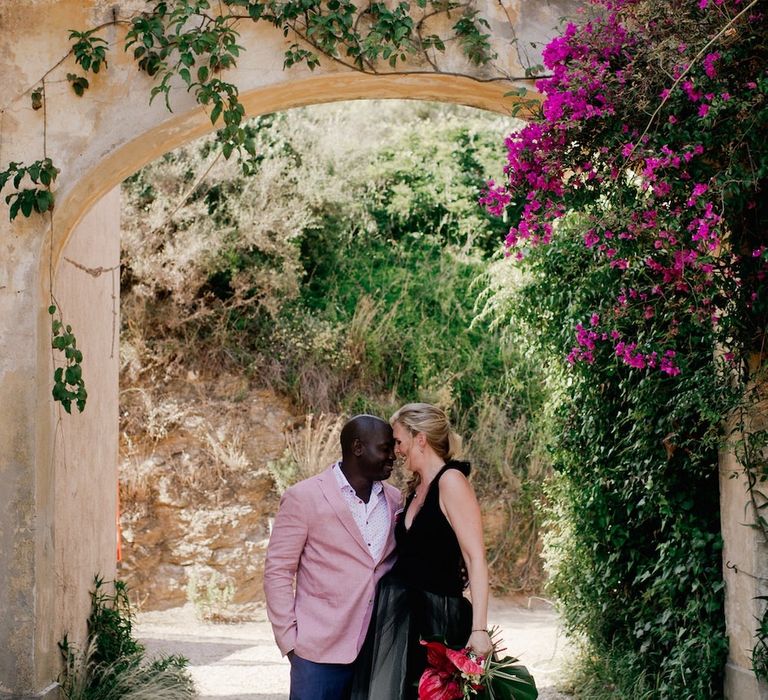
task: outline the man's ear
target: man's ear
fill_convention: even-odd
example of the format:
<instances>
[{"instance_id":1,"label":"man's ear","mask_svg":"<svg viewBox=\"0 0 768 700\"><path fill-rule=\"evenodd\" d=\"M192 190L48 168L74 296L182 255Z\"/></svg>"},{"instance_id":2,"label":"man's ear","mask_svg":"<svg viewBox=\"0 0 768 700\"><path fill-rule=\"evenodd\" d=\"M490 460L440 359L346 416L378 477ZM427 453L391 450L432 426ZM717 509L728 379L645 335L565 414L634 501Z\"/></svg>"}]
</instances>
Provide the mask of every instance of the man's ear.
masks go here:
<instances>
[{"instance_id":1,"label":"man's ear","mask_svg":"<svg viewBox=\"0 0 768 700\"><path fill-rule=\"evenodd\" d=\"M364 450L363 444L359 438L355 437L353 440L353 452L355 456L360 457Z\"/></svg>"}]
</instances>

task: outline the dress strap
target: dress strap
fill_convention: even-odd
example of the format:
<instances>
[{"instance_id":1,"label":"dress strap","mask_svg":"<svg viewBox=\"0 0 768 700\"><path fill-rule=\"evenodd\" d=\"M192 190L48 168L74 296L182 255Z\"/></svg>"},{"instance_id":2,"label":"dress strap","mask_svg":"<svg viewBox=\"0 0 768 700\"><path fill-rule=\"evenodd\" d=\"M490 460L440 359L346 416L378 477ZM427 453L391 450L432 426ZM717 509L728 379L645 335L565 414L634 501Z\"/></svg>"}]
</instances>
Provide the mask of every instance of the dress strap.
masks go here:
<instances>
[{"instance_id":1,"label":"dress strap","mask_svg":"<svg viewBox=\"0 0 768 700\"><path fill-rule=\"evenodd\" d=\"M471 470L470 463L465 461L449 460L438 473L433 480L433 483L438 482L444 473L451 469L455 469L459 471L463 474L468 477Z\"/></svg>"}]
</instances>

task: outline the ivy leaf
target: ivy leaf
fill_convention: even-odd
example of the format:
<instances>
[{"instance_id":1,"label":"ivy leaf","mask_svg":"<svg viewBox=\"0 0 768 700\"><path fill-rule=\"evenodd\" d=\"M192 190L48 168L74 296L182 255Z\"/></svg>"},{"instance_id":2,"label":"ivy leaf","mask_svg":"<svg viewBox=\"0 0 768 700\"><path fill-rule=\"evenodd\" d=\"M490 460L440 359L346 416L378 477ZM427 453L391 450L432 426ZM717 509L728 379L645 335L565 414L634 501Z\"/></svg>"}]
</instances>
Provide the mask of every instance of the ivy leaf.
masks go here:
<instances>
[{"instance_id":1,"label":"ivy leaf","mask_svg":"<svg viewBox=\"0 0 768 700\"><path fill-rule=\"evenodd\" d=\"M21 210L22 214L26 217L30 216L33 210L34 206L34 199L28 196L35 191L26 190L20 194L21 204Z\"/></svg>"}]
</instances>

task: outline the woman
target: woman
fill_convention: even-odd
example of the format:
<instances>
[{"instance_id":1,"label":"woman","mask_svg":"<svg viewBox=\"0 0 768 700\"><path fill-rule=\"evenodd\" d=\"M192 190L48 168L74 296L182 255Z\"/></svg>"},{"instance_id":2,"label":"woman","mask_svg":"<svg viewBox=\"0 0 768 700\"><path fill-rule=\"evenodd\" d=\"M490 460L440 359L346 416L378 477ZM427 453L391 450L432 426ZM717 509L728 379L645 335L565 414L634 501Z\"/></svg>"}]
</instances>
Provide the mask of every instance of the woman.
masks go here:
<instances>
[{"instance_id":1,"label":"woman","mask_svg":"<svg viewBox=\"0 0 768 700\"><path fill-rule=\"evenodd\" d=\"M462 443L442 410L429 404L413 403L402 407L391 417L395 441L395 453L413 475L405 505L396 522L397 561L391 572L382 580L377 597L377 609L365 652L361 656L353 696L354 700L406 700L418 697L418 681L426 665L426 653L419 639L438 639L455 648L468 647L478 655L486 656L493 648L487 629L488 577L479 504L467 479L469 464L455 459ZM468 583L472 604L462 595Z\"/></svg>"}]
</instances>

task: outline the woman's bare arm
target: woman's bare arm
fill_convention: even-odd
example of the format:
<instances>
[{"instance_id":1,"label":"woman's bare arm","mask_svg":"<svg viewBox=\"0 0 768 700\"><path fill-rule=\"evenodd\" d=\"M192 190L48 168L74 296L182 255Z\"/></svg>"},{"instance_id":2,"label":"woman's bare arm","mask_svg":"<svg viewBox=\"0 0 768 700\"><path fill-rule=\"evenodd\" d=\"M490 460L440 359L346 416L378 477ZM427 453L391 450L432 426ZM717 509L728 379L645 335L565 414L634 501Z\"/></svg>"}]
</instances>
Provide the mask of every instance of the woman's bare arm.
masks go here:
<instances>
[{"instance_id":1,"label":"woman's bare arm","mask_svg":"<svg viewBox=\"0 0 768 700\"><path fill-rule=\"evenodd\" d=\"M487 630L487 614L489 593L488 570L486 559L481 515L479 504L472 488L465 476L454 468L445 472L439 481L439 490L440 506L457 536L467 570L473 610L472 632L466 645L478 655L486 656L491 651L492 645Z\"/></svg>"}]
</instances>

